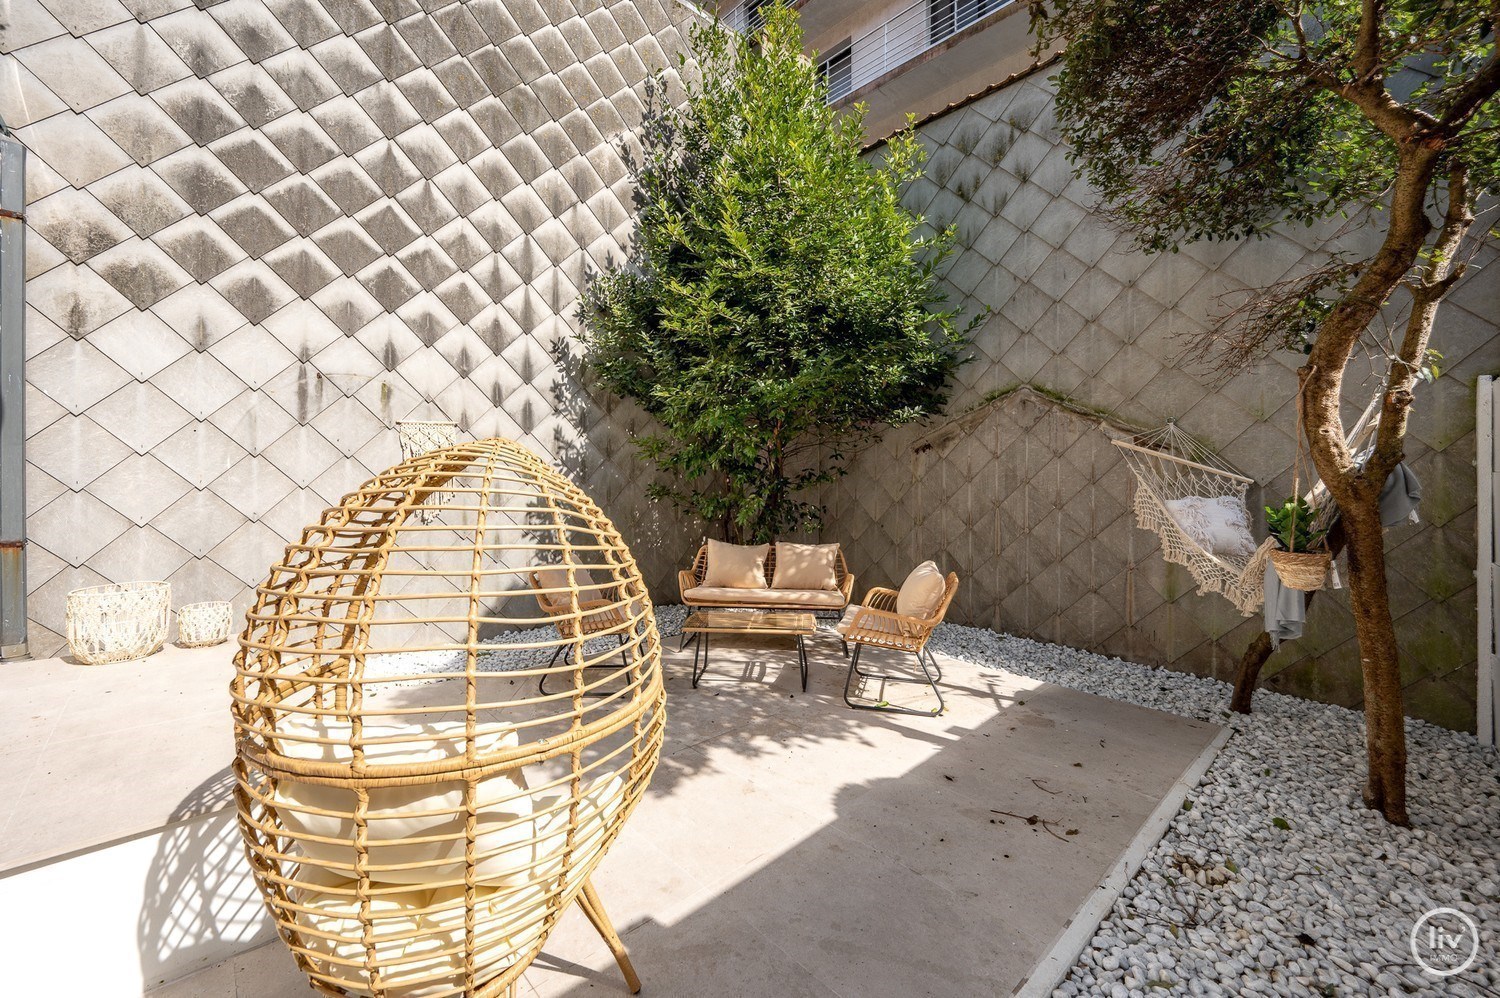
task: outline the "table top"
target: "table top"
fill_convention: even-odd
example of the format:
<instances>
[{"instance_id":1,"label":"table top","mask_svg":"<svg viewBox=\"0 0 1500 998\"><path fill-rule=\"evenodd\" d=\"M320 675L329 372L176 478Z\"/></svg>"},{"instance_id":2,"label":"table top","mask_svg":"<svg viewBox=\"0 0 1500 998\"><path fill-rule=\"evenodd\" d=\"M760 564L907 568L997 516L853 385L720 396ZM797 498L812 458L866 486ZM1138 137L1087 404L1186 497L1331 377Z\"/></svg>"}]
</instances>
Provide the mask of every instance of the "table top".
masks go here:
<instances>
[{"instance_id":1,"label":"table top","mask_svg":"<svg viewBox=\"0 0 1500 998\"><path fill-rule=\"evenodd\" d=\"M816 621L813 614L804 612L764 611L702 610L691 614L682 627L683 633L722 633L812 635L816 630Z\"/></svg>"}]
</instances>

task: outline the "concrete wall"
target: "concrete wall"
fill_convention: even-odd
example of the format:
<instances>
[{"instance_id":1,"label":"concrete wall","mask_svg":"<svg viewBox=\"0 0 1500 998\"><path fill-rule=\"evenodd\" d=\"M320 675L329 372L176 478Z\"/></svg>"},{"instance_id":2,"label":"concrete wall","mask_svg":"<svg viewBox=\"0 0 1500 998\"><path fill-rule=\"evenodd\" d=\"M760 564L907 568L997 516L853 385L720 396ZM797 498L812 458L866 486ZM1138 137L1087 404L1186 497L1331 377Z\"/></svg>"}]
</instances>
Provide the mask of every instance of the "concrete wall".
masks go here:
<instances>
[{"instance_id":1,"label":"concrete wall","mask_svg":"<svg viewBox=\"0 0 1500 998\"><path fill-rule=\"evenodd\" d=\"M617 255L629 232L629 183L617 144L639 119L641 81L677 53L689 8L676 0L437 0L12 0L0 22L0 114L28 148L27 423L30 642L36 656L60 650L66 592L79 586L143 578L171 580L176 603L233 598L240 609L284 544L346 492L399 458L395 421L407 417L456 419L461 435L514 437L575 474L618 521L659 587L692 541L644 501L641 464L625 459L640 415L617 407L608 418L578 388L572 348L577 293L587 269Z\"/></svg>"},{"instance_id":2,"label":"concrete wall","mask_svg":"<svg viewBox=\"0 0 1500 998\"><path fill-rule=\"evenodd\" d=\"M1171 417L1265 487L1251 491L1251 512L1291 490L1296 355L1286 353L1216 389L1210 371L1178 360L1186 335L1201 330L1225 307L1219 296L1272 282L1339 247L1369 242L1370 230L1286 229L1260 241L1195 245L1175 255L1144 255L1095 211L1096 195L1072 174L1055 128L1046 76L1032 76L925 125L921 133L931 152L929 178L912 186L907 202L938 221L959 220L962 245L946 278L951 292L970 309L994 309L977 336L946 421L893 434L855 459L849 476L829 490L828 537L844 540L862 585L898 583L915 562L931 557L965 577L953 616L963 621L1225 679L1260 626L1217 596L1198 596L1186 570L1162 563L1154 535L1137 529L1129 509L1133 480L1108 441L1108 421L1155 428ZM1388 531L1390 591L1402 647L1410 713L1455 728L1472 730L1476 718L1474 390L1476 376L1500 370L1500 287L1491 270L1478 270L1440 311L1433 345L1446 355L1441 379L1418 390L1407 456L1426 487L1422 525ZM1358 655L1344 593L1326 593L1314 602L1306 637L1279 650L1266 669L1270 688L1353 706L1360 700ZM1376 390L1370 367L1355 366L1347 392L1354 413ZM1074 406L1057 406L1047 395L1071 398ZM1491 244L1477 262L1495 261Z\"/></svg>"}]
</instances>

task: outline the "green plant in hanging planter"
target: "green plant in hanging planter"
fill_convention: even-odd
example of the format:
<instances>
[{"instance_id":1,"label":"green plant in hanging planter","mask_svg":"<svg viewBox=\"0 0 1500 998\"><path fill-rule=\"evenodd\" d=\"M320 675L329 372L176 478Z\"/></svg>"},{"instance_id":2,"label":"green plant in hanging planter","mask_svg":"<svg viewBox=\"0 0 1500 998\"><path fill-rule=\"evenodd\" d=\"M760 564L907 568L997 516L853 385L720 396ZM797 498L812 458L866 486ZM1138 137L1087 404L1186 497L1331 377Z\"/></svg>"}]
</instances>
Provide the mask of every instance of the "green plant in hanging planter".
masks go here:
<instances>
[{"instance_id":1,"label":"green plant in hanging planter","mask_svg":"<svg viewBox=\"0 0 1500 998\"><path fill-rule=\"evenodd\" d=\"M1265 506L1266 520L1271 535L1284 551L1305 553L1323 549L1327 532L1326 528L1313 529L1316 512L1301 496L1290 496L1279 506Z\"/></svg>"}]
</instances>

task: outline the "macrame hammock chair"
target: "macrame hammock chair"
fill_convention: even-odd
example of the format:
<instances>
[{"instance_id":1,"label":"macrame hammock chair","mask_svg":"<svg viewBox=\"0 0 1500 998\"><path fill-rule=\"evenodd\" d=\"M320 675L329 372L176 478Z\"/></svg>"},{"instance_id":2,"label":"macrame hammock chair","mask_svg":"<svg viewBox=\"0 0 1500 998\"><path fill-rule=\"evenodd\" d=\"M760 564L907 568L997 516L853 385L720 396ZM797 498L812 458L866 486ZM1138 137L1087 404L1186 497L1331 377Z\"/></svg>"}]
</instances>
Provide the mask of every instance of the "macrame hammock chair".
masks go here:
<instances>
[{"instance_id":1,"label":"macrame hammock chair","mask_svg":"<svg viewBox=\"0 0 1500 998\"><path fill-rule=\"evenodd\" d=\"M1163 427L1128 440L1113 439L1137 481L1133 504L1138 526L1159 535L1164 561L1185 567L1197 583L1199 595L1215 593L1227 598L1245 617L1255 614L1264 602L1264 567L1277 542L1268 536L1249 556L1221 555L1205 548L1178 521L1166 503L1190 497L1216 498L1227 497L1246 508L1246 493L1256 482L1238 471L1180 428L1173 419ZM1382 396L1378 392L1346 435L1346 446L1356 455L1371 442L1379 423ZM1327 489L1320 479L1302 496L1313 510L1313 529L1327 529L1337 515L1337 506L1327 500Z\"/></svg>"},{"instance_id":2,"label":"macrame hammock chair","mask_svg":"<svg viewBox=\"0 0 1500 998\"><path fill-rule=\"evenodd\" d=\"M665 719L660 640L642 573L618 531L588 495L514 442L491 439L454 444L413 457L359 486L286 548L249 610L232 683L237 813L252 872L281 937L317 994L380 998L509 997L569 903L577 902L613 952L632 992L641 987L590 879L645 790L660 755ZM534 615L541 599L552 608L546 627ZM551 676L553 693L537 693L538 676ZM588 627L603 613L608 627Z\"/></svg>"}]
</instances>

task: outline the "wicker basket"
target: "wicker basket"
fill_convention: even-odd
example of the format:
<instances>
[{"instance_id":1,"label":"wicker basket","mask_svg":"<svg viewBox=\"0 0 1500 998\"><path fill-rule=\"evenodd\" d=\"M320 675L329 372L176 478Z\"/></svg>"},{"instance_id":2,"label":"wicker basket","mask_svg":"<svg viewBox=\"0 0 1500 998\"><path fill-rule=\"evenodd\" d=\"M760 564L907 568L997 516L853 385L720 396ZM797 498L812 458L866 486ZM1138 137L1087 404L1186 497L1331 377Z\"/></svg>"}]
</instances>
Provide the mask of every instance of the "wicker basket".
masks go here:
<instances>
[{"instance_id":1,"label":"wicker basket","mask_svg":"<svg viewBox=\"0 0 1500 998\"><path fill-rule=\"evenodd\" d=\"M136 660L151 654L163 647L167 635L171 598L170 584L162 581L143 581L92 587L71 591L67 598L66 623L67 637L73 656L78 663L94 665Z\"/></svg>"},{"instance_id":2,"label":"wicker basket","mask_svg":"<svg viewBox=\"0 0 1500 998\"><path fill-rule=\"evenodd\" d=\"M183 605L178 608L178 644L183 647L207 647L227 641L230 635L232 616L231 604L227 601L210 601Z\"/></svg>"},{"instance_id":3,"label":"wicker basket","mask_svg":"<svg viewBox=\"0 0 1500 998\"><path fill-rule=\"evenodd\" d=\"M1294 552L1275 550L1269 556L1277 575L1285 586L1300 591L1314 591L1323 588L1331 565L1331 556L1326 552Z\"/></svg>"}]
</instances>

